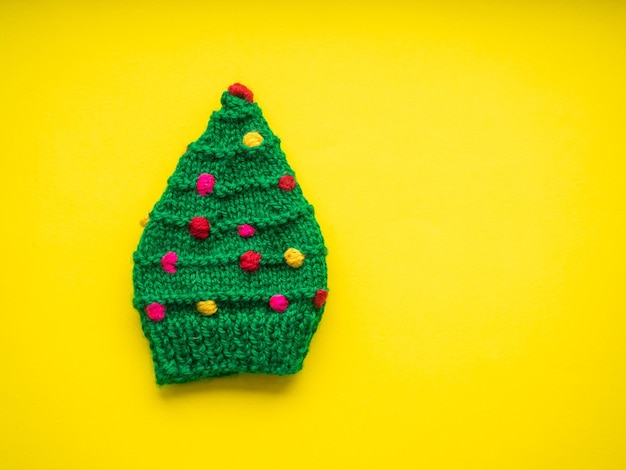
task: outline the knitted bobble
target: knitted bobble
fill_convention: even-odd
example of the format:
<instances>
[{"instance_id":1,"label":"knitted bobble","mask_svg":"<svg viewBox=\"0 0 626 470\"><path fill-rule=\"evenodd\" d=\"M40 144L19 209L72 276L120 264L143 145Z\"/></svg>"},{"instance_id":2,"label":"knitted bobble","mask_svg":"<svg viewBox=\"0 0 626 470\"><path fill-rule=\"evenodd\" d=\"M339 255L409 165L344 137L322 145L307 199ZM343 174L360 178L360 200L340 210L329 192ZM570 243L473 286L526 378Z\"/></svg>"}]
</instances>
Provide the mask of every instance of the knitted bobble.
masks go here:
<instances>
[{"instance_id":1,"label":"knitted bobble","mask_svg":"<svg viewBox=\"0 0 626 470\"><path fill-rule=\"evenodd\" d=\"M264 140L262 136L257 132L250 132L246 134L245 134L243 138L243 144L248 147L256 147L262 144L263 140Z\"/></svg>"},{"instance_id":2,"label":"knitted bobble","mask_svg":"<svg viewBox=\"0 0 626 470\"><path fill-rule=\"evenodd\" d=\"M294 189L296 185L296 183L294 177L290 175L283 175L279 180L278 187L282 190L286 191L290 191Z\"/></svg>"},{"instance_id":3,"label":"knitted bobble","mask_svg":"<svg viewBox=\"0 0 626 470\"><path fill-rule=\"evenodd\" d=\"M171 251L162 256L161 263L164 271L168 273L172 273L172 274L176 272L176 266L175 266L178 261L178 257L176 253Z\"/></svg>"},{"instance_id":4,"label":"knitted bobble","mask_svg":"<svg viewBox=\"0 0 626 470\"><path fill-rule=\"evenodd\" d=\"M204 196L212 192L214 187L215 179L214 175L205 173L203 173L198 177L196 185L196 189L199 195Z\"/></svg>"},{"instance_id":5,"label":"knitted bobble","mask_svg":"<svg viewBox=\"0 0 626 470\"><path fill-rule=\"evenodd\" d=\"M313 302L316 307L322 307L326 301L326 300L328 296L328 292L324 290L320 289L318 290L317 290L313 299Z\"/></svg>"},{"instance_id":6,"label":"knitted bobble","mask_svg":"<svg viewBox=\"0 0 626 470\"><path fill-rule=\"evenodd\" d=\"M146 312L148 317L151 321L158 322L163 320L165 316L165 308L162 304L154 302L146 306Z\"/></svg>"},{"instance_id":7,"label":"knitted bobble","mask_svg":"<svg viewBox=\"0 0 626 470\"><path fill-rule=\"evenodd\" d=\"M284 256L285 262L291 267L296 268L300 268L304 262L305 256L298 250L294 248L290 248L285 251Z\"/></svg>"},{"instance_id":8,"label":"knitted bobble","mask_svg":"<svg viewBox=\"0 0 626 470\"><path fill-rule=\"evenodd\" d=\"M205 315L210 316L216 313L218 309L217 305L216 305L215 301L211 300L208 300L204 301L200 301L196 303L196 307L198 311L199 312Z\"/></svg>"},{"instance_id":9,"label":"knitted bobble","mask_svg":"<svg viewBox=\"0 0 626 470\"><path fill-rule=\"evenodd\" d=\"M275 295L270 298L269 303L270 307L275 311L281 313L286 311L289 305L289 302L284 295Z\"/></svg>"},{"instance_id":10,"label":"knitted bobble","mask_svg":"<svg viewBox=\"0 0 626 470\"><path fill-rule=\"evenodd\" d=\"M150 220L149 215L145 215L139 222L141 226L145 228L149 222Z\"/></svg>"},{"instance_id":11,"label":"knitted bobble","mask_svg":"<svg viewBox=\"0 0 626 470\"><path fill-rule=\"evenodd\" d=\"M249 251L240 256L240 268L245 271L251 272L258 271L261 258L261 254L253 251Z\"/></svg>"},{"instance_id":12,"label":"knitted bobble","mask_svg":"<svg viewBox=\"0 0 626 470\"><path fill-rule=\"evenodd\" d=\"M228 92L232 95L245 100L249 102L253 102L253 92L243 85L239 83L235 83L228 88Z\"/></svg>"},{"instance_id":13,"label":"knitted bobble","mask_svg":"<svg viewBox=\"0 0 626 470\"><path fill-rule=\"evenodd\" d=\"M209 236L210 232L210 225L208 220L204 217L195 217L190 220L189 226L189 231L192 236L198 239L205 239Z\"/></svg>"},{"instance_id":14,"label":"knitted bobble","mask_svg":"<svg viewBox=\"0 0 626 470\"><path fill-rule=\"evenodd\" d=\"M252 237L255 233L255 229L251 226L248 224L244 224L242 225L238 225L237 230L238 228L238 232L241 237L246 238Z\"/></svg>"}]
</instances>

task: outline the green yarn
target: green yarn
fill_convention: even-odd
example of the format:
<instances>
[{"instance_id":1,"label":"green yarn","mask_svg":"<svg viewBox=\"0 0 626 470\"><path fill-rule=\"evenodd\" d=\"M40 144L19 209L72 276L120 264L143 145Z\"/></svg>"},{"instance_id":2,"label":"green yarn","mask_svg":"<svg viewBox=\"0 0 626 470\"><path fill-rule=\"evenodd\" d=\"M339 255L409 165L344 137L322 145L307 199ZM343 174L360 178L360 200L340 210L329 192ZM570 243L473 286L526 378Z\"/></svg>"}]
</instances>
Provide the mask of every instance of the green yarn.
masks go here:
<instances>
[{"instance_id":1,"label":"green yarn","mask_svg":"<svg viewBox=\"0 0 626 470\"><path fill-rule=\"evenodd\" d=\"M280 147L280 140L272 133L258 105L226 91L221 97L222 109L213 113L205 132L181 157L164 193L153 209L134 256L134 305L139 312L143 330L151 347L157 384L178 383L238 373L291 374L300 370L324 309L315 295L320 290L327 291L326 247L312 208L303 195L298 184L293 190L281 189L278 184L281 177L294 174ZM204 217L210 222L210 235L203 239L193 237L189 225L193 217ZM249 251L262 254L257 271L246 271L240 267L240 256ZM296 269L285 262L284 253L289 248L295 248L306 256L303 265ZM214 176L213 190L204 195L195 188L201 173ZM218 309L214 315L204 315L197 310L196 302L214 300ZM242 138L249 132L258 132L264 139L258 147L246 147ZM274 310L269 301L275 295L283 295L290 303L284 312ZM151 319L147 313L147 306L156 304L165 311L164 317ZM238 226L245 224L253 226L253 236L240 236ZM175 253L170 273L165 267L163 257L170 252Z\"/></svg>"}]
</instances>

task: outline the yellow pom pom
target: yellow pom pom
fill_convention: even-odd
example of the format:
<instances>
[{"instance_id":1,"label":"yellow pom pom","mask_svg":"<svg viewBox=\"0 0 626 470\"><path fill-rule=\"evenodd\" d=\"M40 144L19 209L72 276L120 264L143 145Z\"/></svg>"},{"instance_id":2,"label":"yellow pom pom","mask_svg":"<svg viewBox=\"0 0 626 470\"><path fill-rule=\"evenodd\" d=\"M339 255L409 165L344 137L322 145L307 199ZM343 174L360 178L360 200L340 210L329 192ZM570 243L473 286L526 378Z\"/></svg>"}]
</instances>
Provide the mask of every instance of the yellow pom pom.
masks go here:
<instances>
[{"instance_id":1,"label":"yellow pom pom","mask_svg":"<svg viewBox=\"0 0 626 470\"><path fill-rule=\"evenodd\" d=\"M243 138L243 144L249 147L255 147L261 145L264 139L263 138L258 132L250 132L246 134L245 134Z\"/></svg>"},{"instance_id":2,"label":"yellow pom pom","mask_svg":"<svg viewBox=\"0 0 626 470\"><path fill-rule=\"evenodd\" d=\"M212 315L216 313L218 309L216 304L215 301L211 300L207 300L205 301L201 301L197 302L196 306L198 311L203 314L208 316Z\"/></svg>"},{"instance_id":3,"label":"yellow pom pom","mask_svg":"<svg viewBox=\"0 0 626 470\"><path fill-rule=\"evenodd\" d=\"M304 262L305 256L298 250L294 248L290 248L285 251L284 256L286 263L290 266L294 268L300 268Z\"/></svg>"},{"instance_id":4,"label":"yellow pom pom","mask_svg":"<svg viewBox=\"0 0 626 470\"><path fill-rule=\"evenodd\" d=\"M140 224L142 227L146 227L150 219L148 215L146 215L140 220Z\"/></svg>"}]
</instances>

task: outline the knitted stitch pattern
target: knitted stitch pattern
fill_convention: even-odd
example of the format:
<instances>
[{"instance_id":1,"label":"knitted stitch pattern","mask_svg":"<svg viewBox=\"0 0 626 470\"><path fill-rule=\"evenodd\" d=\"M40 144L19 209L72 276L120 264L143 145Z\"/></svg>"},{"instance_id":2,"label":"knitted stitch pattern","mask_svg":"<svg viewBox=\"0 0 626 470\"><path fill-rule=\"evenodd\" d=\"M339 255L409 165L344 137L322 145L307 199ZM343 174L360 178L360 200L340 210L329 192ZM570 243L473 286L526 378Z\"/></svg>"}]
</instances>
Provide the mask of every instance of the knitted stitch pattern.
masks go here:
<instances>
[{"instance_id":1,"label":"knitted stitch pattern","mask_svg":"<svg viewBox=\"0 0 626 470\"><path fill-rule=\"evenodd\" d=\"M179 383L237 373L291 374L300 370L323 312L327 293L326 247L311 205L305 199L280 146L280 141L270 129L250 91L242 85L234 84L221 97L222 108L212 114L207 129L197 141L189 145L168 182L166 190L150 214L134 257L134 306L139 312L143 330L151 346L157 384Z\"/></svg>"}]
</instances>

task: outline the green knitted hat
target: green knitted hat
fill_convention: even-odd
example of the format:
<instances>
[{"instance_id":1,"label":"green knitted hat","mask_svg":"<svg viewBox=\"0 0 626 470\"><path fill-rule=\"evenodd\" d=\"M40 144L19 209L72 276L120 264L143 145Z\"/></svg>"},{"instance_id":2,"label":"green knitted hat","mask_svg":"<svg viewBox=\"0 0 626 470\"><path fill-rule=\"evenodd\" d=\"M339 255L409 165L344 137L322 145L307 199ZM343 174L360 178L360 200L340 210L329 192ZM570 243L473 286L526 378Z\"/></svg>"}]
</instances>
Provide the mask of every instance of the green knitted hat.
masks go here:
<instances>
[{"instance_id":1,"label":"green knitted hat","mask_svg":"<svg viewBox=\"0 0 626 470\"><path fill-rule=\"evenodd\" d=\"M134 306L139 311L143 330L151 346L157 384L179 383L237 373L290 374L300 370L311 340L323 313L327 292L326 248L311 205L305 199L281 148L279 138L272 133L250 90L240 84L233 84L221 97L222 108L212 114L206 132L196 141L189 145L169 180L166 190L149 215L134 258Z\"/></svg>"}]
</instances>

